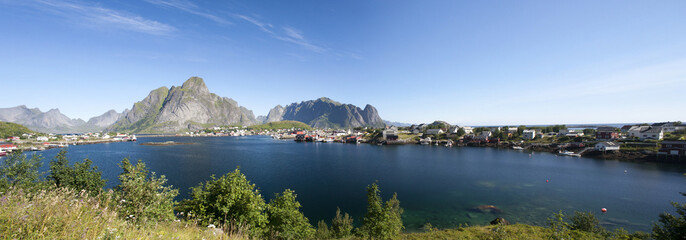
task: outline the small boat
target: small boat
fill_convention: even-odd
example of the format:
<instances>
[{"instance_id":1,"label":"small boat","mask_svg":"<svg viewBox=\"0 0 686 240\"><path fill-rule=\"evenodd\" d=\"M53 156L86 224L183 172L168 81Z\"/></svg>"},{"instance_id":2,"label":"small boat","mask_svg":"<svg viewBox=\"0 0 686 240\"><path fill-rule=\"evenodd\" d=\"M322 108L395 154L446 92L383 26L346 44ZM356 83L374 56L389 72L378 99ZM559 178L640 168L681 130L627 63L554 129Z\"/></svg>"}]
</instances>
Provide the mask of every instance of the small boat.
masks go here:
<instances>
[{"instance_id":1,"label":"small boat","mask_svg":"<svg viewBox=\"0 0 686 240\"><path fill-rule=\"evenodd\" d=\"M0 157L8 155L7 154L5 151L1 150L0 151Z\"/></svg>"},{"instance_id":2,"label":"small boat","mask_svg":"<svg viewBox=\"0 0 686 240\"><path fill-rule=\"evenodd\" d=\"M523 150L523 147L519 146L513 146L512 149L517 150Z\"/></svg>"},{"instance_id":3,"label":"small boat","mask_svg":"<svg viewBox=\"0 0 686 240\"><path fill-rule=\"evenodd\" d=\"M581 155L579 154L577 154L573 152L565 150L560 150L558 153L561 155L566 156L581 157Z\"/></svg>"}]
</instances>

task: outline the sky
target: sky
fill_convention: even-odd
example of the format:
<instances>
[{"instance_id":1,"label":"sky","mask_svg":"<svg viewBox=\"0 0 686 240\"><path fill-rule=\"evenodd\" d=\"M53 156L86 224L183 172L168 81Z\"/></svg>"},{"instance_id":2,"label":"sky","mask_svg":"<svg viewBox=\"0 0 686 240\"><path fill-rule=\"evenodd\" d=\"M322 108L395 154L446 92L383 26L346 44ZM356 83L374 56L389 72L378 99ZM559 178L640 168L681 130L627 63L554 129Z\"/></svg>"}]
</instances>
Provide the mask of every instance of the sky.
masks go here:
<instances>
[{"instance_id":1,"label":"sky","mask_svg":"<svg viewBox=\"0 0 686 240\"><path fill-rule=\"evenodd\" d=\"M686 121L686 1L468 1L446 0L414 1L395 0L305 1L149 0L130 1L36 0L0 0L0 108L24 105L44 111L56 108L69 117L87 119L113 109L120 112L145 98L151 90L164 86L179 86L192 75L202 77L212 93L233 99L257 115L265 115L275 106L325 97L363 107L367 104L375 105L382 119L408 123L422 123L440 120L462 125L555 124Z\"/></svg>"}]
</instances>

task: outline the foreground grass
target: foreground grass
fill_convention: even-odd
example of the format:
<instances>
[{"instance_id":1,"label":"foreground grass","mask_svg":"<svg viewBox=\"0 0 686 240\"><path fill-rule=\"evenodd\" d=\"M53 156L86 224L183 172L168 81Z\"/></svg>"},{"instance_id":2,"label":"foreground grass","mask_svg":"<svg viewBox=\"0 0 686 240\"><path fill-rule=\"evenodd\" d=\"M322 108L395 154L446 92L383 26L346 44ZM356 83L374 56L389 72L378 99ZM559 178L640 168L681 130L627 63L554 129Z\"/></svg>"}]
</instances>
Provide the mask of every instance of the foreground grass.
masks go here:
<instances>
[{"instance_id":1,"label":"foreground grass","mask_svg":"<svg viewBox=\"0 0 686 240\"><path fill-rule=\"evenodd\" d=\"M86 193L65 189L55 189L53 190L42 190L32 193L15 190L0 194L0 239L7 239L248 239L247 235L240 232L232 233L218 229L198 226L197 222L185 221L168 221L139 225L132 224L118 216L117 211L118 206L116 202L111 202L109 193L104 193L97 197L90 197ZM475 226L443 230L431 230L421 233L405 233L399 236L400 239L543 239L644 239L649 236L629 234L621 230L613 232L595 233L573 230L565 230L557 233L550 228L519 224L513 225ZM359 239L354 236L346 239Z\"/></svg>"},{"instance_id":2,"label":"foreground grass","mask_svg":"<svg viewBox=\"0 0 686 240\"><path fill-rule=\"evenodd\" d=\"M85 193L62 189L48 191L44 190L30 194L19 191L11 191L0 196L0 238L5 239L246 239L240 234L224 234L221 230L215 229L198 227L194 222L162 222L149 225L139 226L130 223L120 218L115 210L117 206L112 204L107 198L99 199L87 196Z\"/></svg>"}]
</instances>

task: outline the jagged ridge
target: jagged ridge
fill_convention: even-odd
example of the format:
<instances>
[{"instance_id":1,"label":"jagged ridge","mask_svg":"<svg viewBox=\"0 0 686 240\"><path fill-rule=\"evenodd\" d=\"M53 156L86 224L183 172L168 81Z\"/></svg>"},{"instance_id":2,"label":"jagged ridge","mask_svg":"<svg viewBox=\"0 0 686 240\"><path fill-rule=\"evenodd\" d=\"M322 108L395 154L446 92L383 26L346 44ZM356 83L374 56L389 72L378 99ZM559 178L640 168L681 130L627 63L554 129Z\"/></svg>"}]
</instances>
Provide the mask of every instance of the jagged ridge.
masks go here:
<instances>
[{"instance_id":1,"label":"jagged ridge","mask_svg":"<svg viewBox=\"0 0 686 240\"><path fill-rule=\"evenodd\" d=\"M325 97L315 100L305 101L298 103L293 103L284 107L278 105L271 109L267 118L267 122L286 120L290 120L303 122L315 128L349 128L366 126L379 128L385 126L384 122L379 116L377 110L372 106L368 104L363 109L351 104L343 104Z\"/></svg>"}]
</instances>

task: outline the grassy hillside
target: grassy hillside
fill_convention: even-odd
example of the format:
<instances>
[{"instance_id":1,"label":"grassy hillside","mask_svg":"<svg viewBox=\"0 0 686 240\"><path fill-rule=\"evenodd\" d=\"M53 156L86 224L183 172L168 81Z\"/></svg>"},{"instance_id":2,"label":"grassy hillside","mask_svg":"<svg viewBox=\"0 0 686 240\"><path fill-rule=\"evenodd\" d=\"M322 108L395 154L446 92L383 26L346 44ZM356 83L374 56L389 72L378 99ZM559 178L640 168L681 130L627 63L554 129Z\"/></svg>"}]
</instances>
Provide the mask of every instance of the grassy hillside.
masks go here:
<instances>
[{"instance_id":1,"label":"grassy hillside","mask_svg":"<svg viewBox=\"0 0 686 240\"><path fill-rule=\"evenodd\" d=\"M24 126L19 124L7 122L1 122L0 120L0 138L5 138L13 136L20 136L25 133L32 133L34 132L30 130Z\"/></svg>"},{"instance_id":2,"label":"grassy hillside","mask_svg":"<svg viewBox=\"0 0 686 240\"><path fill-rule=\"evenodd\" d=\"M84 193L66 189L58 189L56 190L44 190L34 194L28 194L22 191L12 191L5 193L0 201L0 235L4 239L248 239L239 234L223 234L216 229L198 227L194 222L176 221L159 222L148 225L135 225L118 217L116 210L112 209L112 204L88 196Z\"/></svg>"},{"instance_id":3,"label":"grassy hillside","mask_svg":"<svg viewBox=\"0 0 686 240\"><path fill-rule=\"evenodd\" d=\"M286 129L290 129L292 128L308 130L312 129L310 126L305 123L297 121L290 121L286 120L286 121L271 122L264 124L250 126L248 127L249 129L258 130L267 130Z\"/></svg>"},{"instance_id":4,"label":"grassy hillside","mask_svg":"<svg viewBox=\"0 0 686 240\"><path fill-rule=\"evenodd\" d=\"M229 234L219 229L198 226L196 222L182 221L163 221L152 224L136 225L126 221L119 217L111 202L105 202L101 199L93 198L84 193L66 189L44 190L34 194L30 194L20 191L12 191L5 193L0 201L0 236L10 239L167 239L250 239L247 235L240 232ZM641 239L642 235L630 235L625 232L618 231L607 233L597 233L575 230L555 231L551 228L519 224L512 225L475 226L444 230L430 229L421 233L402 233L398 239L410 239L414 240L429 239L552 239L558 238L571 239ZM347 239L364 239L357 237L348 237Z\"/></svg>"}]
</instances>

